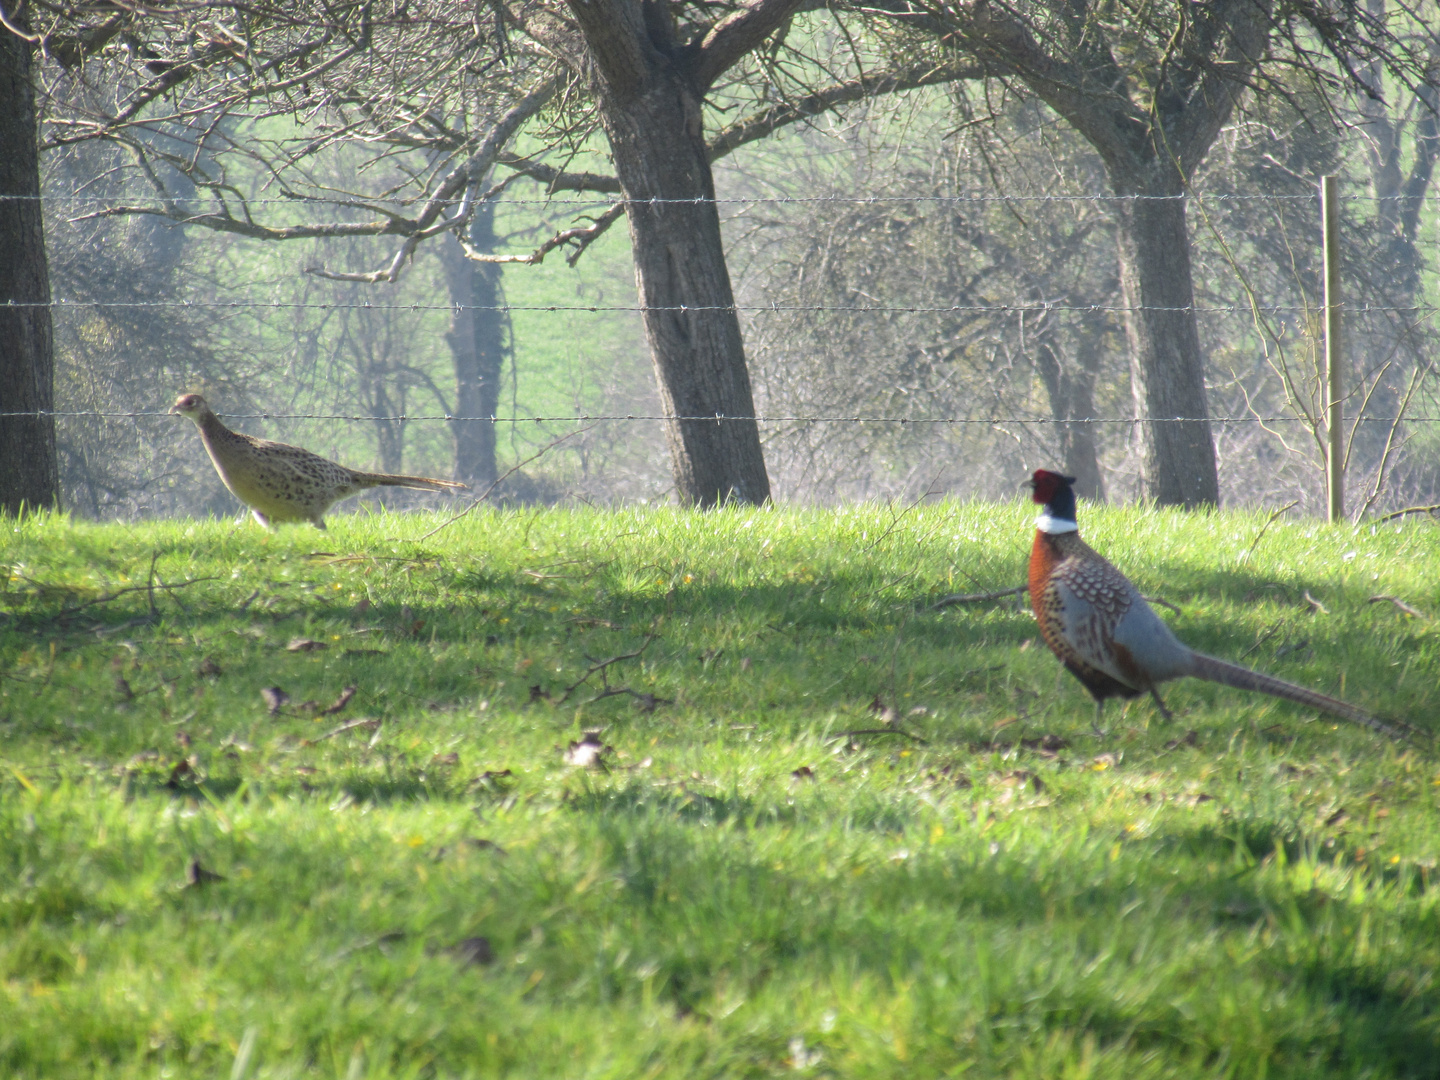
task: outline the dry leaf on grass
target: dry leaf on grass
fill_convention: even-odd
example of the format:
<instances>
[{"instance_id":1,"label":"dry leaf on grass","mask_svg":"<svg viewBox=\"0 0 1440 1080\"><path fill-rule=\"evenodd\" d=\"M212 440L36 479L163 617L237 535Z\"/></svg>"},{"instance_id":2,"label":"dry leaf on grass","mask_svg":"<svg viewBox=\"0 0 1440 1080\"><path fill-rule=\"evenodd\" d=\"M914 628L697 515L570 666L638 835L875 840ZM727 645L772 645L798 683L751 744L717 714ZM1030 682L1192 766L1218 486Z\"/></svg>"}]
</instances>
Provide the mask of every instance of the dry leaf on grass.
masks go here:
<instances>
[{"instance_id":1,"label":"dry leaf on grass","mask_svg":"<svg viewBox=\"0 0 1440 1080\"><path fill-rule=\"evenodd\" d=\"M490 965L494 960L493 949L488 939L482 936L476 936L467 938L443 950L463 967Z\"/></svg>"},{"instance_id":2,"label":"dry leaf on grass","mask_svg":"<svg viewBox=\"0 0 1440 1080\"><path fill-rule=\"evenodd\" d=\"M189 757L177 761L172 767L164 787L177 790L185 780L195 782L195 766L197 762L195 758Z\"/></svg>"},{"instance_id":3,"label":"dry leaf on grass","mask_svg":"<svg viewBox=\"0 0 1440 1080\"><path fill-rule=\"evenodd\" d=\"M1069 748L1070 744L1065 738L1052 733L1032 737L1022 737L1020 741L1021 746L1042 756L1053 757L1057 755L1059 751Z\"/></svg>"},{"instance_id":4,"label":"dry leaf on grass","mask_svg":"<svg viewBox=\"0 0 1440 1080\"><path fill-rule=\"evenodd\" d=\"M204 868L196 857L191 859L186 870L186 888L200 888L210 883L226 880L224 876Z\"/></svg>"},{"instance_id":5,"label":"dry leaf on grass","mask_svg":"<svg viewBox=\"0 0 1440 1080\"><path fill-rule=\"evenodd\" d=\"M803 765L792 771L791 776L794 781L813 780L815 777L813 770L808 766Z\"/></svg>"},{"instance_id":6,"label":"dry leaf on grass","mask_svg":"<svg viewBox=\"0 0 1440 1080\"><path fill-rule=\"evenodd\" d=\"M488 786L493 787L500 786L514 777L513 770L507 768L500 770L487 770L479 775L472 782L472 786Z\"/></svg>"},{"instance_id":7,"label":"dry leaf on grass","mask_svg":"<svg viewBox=\"0 0 1440 1080\"><path fill-rule=\"evenodd\" d=\"M324 716L335 715L342 711L354 697L358 688L354 686L350 686L343 689L340 695L332 705L321 710L318 715Z\"/></svg>"},{"instance_id":8,"label":"dry leaf on grass","mask_svg":"<svg viewBox=\"0 0 1440 1080\"><path fill-rule=\"evenodd\" d=\"M461 842L468 846L481 850L490 851L502 857L507 856L508 852L503 847L496 843L487 839L481 838L466 838Z\"/></svg>"},{"instance_id":9,"label":"dry leaf on grass","mask_svg":"<svg viewBox=\"0 0 1440 1080\"><path fill-rule=\"evenodd\" d=\"M570 742L567 748L562 752L564 761L571 766L582 768L605 767L603 756L614 749L603 744L601 737L602 730L590 730L584 732L580 740Z\"/></svg>"},{"instance_id":10,"label":"dry leaf on grass","mask_svg":"<svg viewBox=\"0 0 1440 1080\"><path fill-rule=\"evenodd\" d=\"M894 724L898 718L898 714L894 707L885 705L880 695L876 694L869 706L869 711L877 716L880 723L888 726Z\"/></svg>"},{"instance_id":11,"label":"dry leaf on grass","mask_svg":"<svg viewBox=\"0 0 1440 1080\"><path fill-rule=\"evenodd\" d=\"M325 649L329 647L327 643L313 639L297 637L291 640L286 647L289 652L309 652Z\"/></svg>"},{"instance_id":12,"label":"dry leaf on grass","mask_svg":"<svg viewBox=\"0 0 1440 1080\"><path fill-rule=\"evenodd\" d=\"M282 689L278 687L267 687L261 689L260 694L267 707L269 715L273 717L278 716L281 710L290 700L290 696Z\"/></svg>"},{"instance_id":13,"label":"dry leaf on grass","mask_svg":"<svg viewBox=\"0 0 1440 1080\"><path fill-rule=\"evenodd\" d=\"M1045 788L1045 784L1039 775L1028 770L1017 770L1000 778L999 783L1004 786L1014 787L1023 786L1028 783L1037 794L1043 792Z\"/></svg>"},{"instance_id":14,"label":"dry leaf on grass","mask_svg":"<svg viewBox=\"0 0 1440 1080\"><path fill-rule=\"evenodd\" d=\"M223 674L223 670L220 664L214 658L206 656L197 667L196 672L197 676L204 678L216 678Z\"/></svg>"}]
</instances>

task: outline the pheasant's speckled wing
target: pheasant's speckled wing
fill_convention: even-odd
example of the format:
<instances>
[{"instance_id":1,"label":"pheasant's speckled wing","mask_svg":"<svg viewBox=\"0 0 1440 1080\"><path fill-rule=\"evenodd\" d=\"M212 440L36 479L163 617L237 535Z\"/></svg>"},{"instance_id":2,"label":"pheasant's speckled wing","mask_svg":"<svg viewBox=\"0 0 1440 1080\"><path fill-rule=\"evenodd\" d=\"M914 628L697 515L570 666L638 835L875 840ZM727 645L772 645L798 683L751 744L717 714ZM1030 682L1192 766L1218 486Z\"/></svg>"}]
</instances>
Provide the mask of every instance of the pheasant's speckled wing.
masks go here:
<instances>
[{"instance_id":1,"label":"pheasant's speckled wing","mask_svg":"<svg viewBox=\"0 0 1440 1080\"><path fill-rule=\"evenodd\" d=\"M1132 689L1142 689L1146 683L1136 680L1134 670L1124 670L1113 648L1112 629L1128 612L1135 597L1126 580L1107 563L1088 560L1072 555L1056 565L1043 592L1040 616L1042 635L1059 658L1069 666L1097 672Z\"/></svg>"},{"instance_id":2,"label":"pheasant's speckled wing","mask_svg":"<svg viewBox=\"0 0 1440 1080\"><path fill-rule=\"evenodd\" d=\"M1057 565L1050 580L1057 593L1059 631L1079 660L1134 689L1148 689L1163 681L1189 673L1191 651L1178 640L1125 575L1091 549L1071 556Z\"/></svg>"}]
</instances>

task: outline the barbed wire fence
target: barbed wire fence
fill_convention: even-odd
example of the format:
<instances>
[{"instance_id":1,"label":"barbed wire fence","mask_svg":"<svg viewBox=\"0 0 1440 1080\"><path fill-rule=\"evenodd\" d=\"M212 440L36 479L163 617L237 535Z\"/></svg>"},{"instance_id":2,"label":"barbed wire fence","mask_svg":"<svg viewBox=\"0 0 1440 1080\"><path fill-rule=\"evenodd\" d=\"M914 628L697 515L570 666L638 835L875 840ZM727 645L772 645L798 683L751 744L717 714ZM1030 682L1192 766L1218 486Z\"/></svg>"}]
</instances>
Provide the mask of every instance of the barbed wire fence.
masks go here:
<instances>
[{"instance_id":1,"label":"barbed wire fence","mask_svg":"<svg viewBox=\"0 0 1440 1080\"><path fill-rule=\"evenodd\" d=\"M760 372L757 416L670 416L641 400L634 409L576 407L573 412L522 410L513 394L508 415L467 416L429 409L401 410L225 408L225 401L213 402L223 418L258 428L258 433L301 441L316 436L314 424L377 425L492 423L512 430L533 429L532 447L551 439L567 425L603 425L623 429L610 443L639 442L649 449L642 455L653 467L646 481L623 491L605 483L586 485L562 468L551 470L550 483L517 494L519 498L592 498L601 492L664 497L667 469L656 464L663 442L658 425L673 421L759 422L769 450L806 431L814 461L815 430L843 426L943 433L924 453L893 440L872 440L866 453L892 454L868 475L890 474L892 481L830 487L821 497L870 497L910 493L923 483L924 490L983 494L1014 486L1013 474L978 484L961 476L981 458L958 450L955 440L981 430L1013 445L1011 453L988 459L997 473L1014 472L1024 458L1037 465L1055 443L1050 433L1078 427L1105 429L1114 445L1123 446L1136 426L1161 422L1204 422L1213 427L1224 470L1241 453L1254 453L1287 484L1304 471L1305 440L1315 426L1313 410L1275 408L1273 396L1256 402L1232 371L1230 385L1219 388L1216 415L1205 417L1128 416L1112 408L1106 414L1059 419L1043 415L1032 394L992 395L988 404L959 386L942 393L913 393L903 407L861 409L843 402L830 407L808 395L809 408L765 408L798 400L767 392ZM224 300L211 294L125 299L59 295L48 304L57 320L140 315L147 317L186 316L215 321L241 316L262 322L279 314L322 320L344 313L438 319L465 310L504 315L617 316L633 318L646 311L639 304L602 302L459 304L429 300L244 298ZM999 327L1017 319L1022 352L1026 318L1062 316L1121 316L1138 308L1112 302L1074 303L1063 298L969 303L886 303L870 298L857 303L737 302L733 308L760 339L766 319L887 319L903 327L905 319L985 320L993 339ZM62 424L62 436L79 447L115 425L141 425L143 439L167 446L150 464L151 481L160 488L205 473L203 467L179 469L175 461L195 458L199 448L184 427L162 430L172 419L160 402L184 386L154 386L155 407L64 407L90 395L77 394L67 402L67 382L62 377L57 409L40 414L0 412L0 417L45 415ZM950 208L1020 204L1103 204L1155 196L1071 195L981 195L760 196L714 200L735 217L765 206L881 208L926 205ZM1237 336L1255 341L1255 321L1263 316L1295 329L1316 316L1316 304L1236 302L1148 310L1191 313L1212 320L1210 337L1219 340L1222 320L1249 321ZM1440 422L1440 402L1427 371L1423 391L1404 414L1347 410L1347 422L1392 431L1404 424L1408 439ZM179 507L214 511L225 502L210 482L208 499L166 498L91 499L89 511L96 514L165 512ZM1413 327L1430 325L1439 308L1431 304L1388 304L1366 300L1346 305L1345 318ZM98 220L127 205L122 196L48 195L46 202L86 209L75 220ZM595 199L506 199L514 205L576 211L625 203L610 197ZM1220 194L1202 196L1211 203L1316 201L1313 195ZM1429 475L1423 467L1409 490L1395 493L1399 502L1422 494ZM303 209L307 200L269 198L247 201L246 206L281 205ZM1359 386L1376 375L1373 358L1357 358ZM334 437L312 449L351 452L353 440ZM786 496L806 498L803 477L781 486ZM226 201L198 196L184 201L230 212ZM1113 490L1122 496L1135 492L1122 481L1127 464L1121 463ZM1384 201L1373 195L1345 195L1344 201L1362 205ZM1383 325L1359 335L1376 341L1393 335ZM587 452L583 441L568 443L556 455ZM404 201L375 199L355 204L354 210ZM676 307L653 310L683 313L716 309ZM1264 501L1272 492L1258 489L1252 501ZM318 386L313 399L324 402L326 388ZM1254 433L1233 440L1231 428ZM1018 385L1026 375L1007 375ZM960 465L945 465L950 454Z\"/></svg>"}]
</instances>

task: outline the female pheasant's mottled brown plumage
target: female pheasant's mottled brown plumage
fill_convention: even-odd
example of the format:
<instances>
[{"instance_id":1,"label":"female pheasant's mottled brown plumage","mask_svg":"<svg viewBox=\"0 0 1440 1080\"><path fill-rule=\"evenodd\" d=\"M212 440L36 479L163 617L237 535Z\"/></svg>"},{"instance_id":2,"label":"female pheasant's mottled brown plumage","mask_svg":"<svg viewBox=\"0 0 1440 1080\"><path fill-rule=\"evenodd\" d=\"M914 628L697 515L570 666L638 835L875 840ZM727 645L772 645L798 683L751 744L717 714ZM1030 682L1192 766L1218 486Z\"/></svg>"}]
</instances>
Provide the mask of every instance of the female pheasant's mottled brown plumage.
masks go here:
<instances>
[{"instance_id":1,"label":"female pheasant's mottled brown plumage","mask_svg":"<svg viewBox=\"0 0 1440 1080\"><path fill-rule=\"evenodd\" d=\"M1172 718L1156 688L1164 681L1189 676L1287 699L1398 737L1399 732L1362 710L1337 699L1190 649L1178 640L1135 587L1119 570L1087 545L1079 536L1072 478L1039 469L1030 480L1034 500L1047 508L1038 521L1029 565L1029 593L1042 637L1059 660L1080 680L1097 702L1097 717L1109 697L1131 698L1148 692L1166 719Z\"/></svg>"},{"instance_id":2,"label":"female pheasant's mottled brown plumage","mask_svg":"<svg viewBox=\"0 0 1440 1080\"><path fill-rule=\"evenodd\" d=\"M462 483L423 477L355 471L299 447L253 437L227 429L199 394L181 395L169 411L190 418L197 426L209 456L225 486L250 508L257 521L264 526L290 521L309 521L324 530L323 515L334 502L376 486L396 486L435 491L466 488Z\"/></svg>"}]
</instances>

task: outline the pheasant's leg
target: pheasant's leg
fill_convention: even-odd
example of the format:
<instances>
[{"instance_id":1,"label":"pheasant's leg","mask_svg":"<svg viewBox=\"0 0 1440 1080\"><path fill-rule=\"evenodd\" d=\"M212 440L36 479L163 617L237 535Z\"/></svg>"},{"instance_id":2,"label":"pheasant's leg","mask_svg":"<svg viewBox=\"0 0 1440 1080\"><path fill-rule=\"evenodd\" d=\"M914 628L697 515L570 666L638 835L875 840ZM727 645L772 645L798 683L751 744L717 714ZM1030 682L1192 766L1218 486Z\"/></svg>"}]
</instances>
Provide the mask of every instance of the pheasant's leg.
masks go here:
<instances>
[{"instance_id":1,"label":"pheasant's leg","mask_svg":"<svg viewBox=\"0 0 1440 1080\"><path fill-rule=\"evenodd\" d=\"M1104 708L1104 699L1097 699L1094 719L1092 722L1092 733L1098 739L1103 739L1107 733L1100 726L1100 722Z\"/></svg>"},{"instance_id":2,"label":"pheasant's leg","mask_svg":"<svg viewBox=\"0 0 1440 1080\"><path fill-rule=\"evenodd\" d=\"M1174 719L1172 714L1168 709L1153 685L1150 689L1150 693L1158 709L1165 721L1173 723Z\"/></svg>"}]
</instances>

